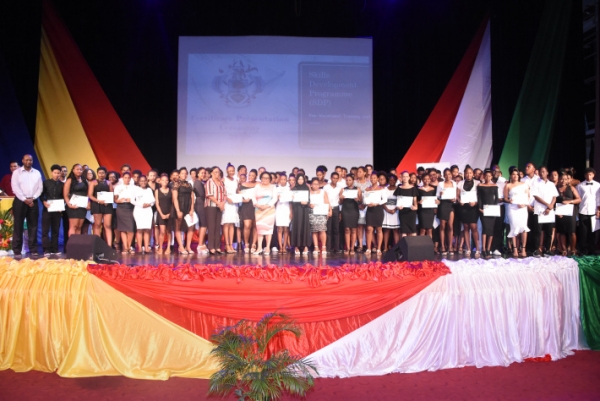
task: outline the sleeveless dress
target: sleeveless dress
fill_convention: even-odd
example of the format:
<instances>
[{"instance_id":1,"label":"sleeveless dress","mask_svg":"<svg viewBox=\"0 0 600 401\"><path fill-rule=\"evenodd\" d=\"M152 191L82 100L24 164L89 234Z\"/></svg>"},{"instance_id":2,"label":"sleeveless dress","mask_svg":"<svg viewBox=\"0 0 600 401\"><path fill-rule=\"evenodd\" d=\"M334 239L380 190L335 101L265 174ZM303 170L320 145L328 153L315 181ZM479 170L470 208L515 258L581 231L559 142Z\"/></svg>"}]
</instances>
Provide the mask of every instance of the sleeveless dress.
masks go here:
<instances>
[{"instance_id":1,"label":"sleeveless dress","mask_svg":"<svg viewBox=\"0 0 600 401\"><path fill-rule=\"evenodd\" d=\"M69 200L72 195L76 195L83 196L87 197L88 193L88 186L86 181L82 180L81 182L77 182L71 186L71 191L69 194ZM81 207L74 209L66 207L67 215L70 219L84 219L87 213L87 209Z\"/></svg>"},{"instance_id":2,"label":"sleeveless dress","mask_svg":"<svg viewBox=\"0 0 600 401\"><path fill-rule=\"evenodd\" d=\"M343 226L346 228L357 228L358 224L359 215L358 202L354 199L350 199L344 198L342 204L342 210L341 210ZM354 186L346 189L358 189Z\"/></svg>"},{"instance_id":3,"label":"sleeveless dress","mask_svg":"<svg viewBox=\"0 0 600 401\"><path fill-rule=\"evenodd\" d=\"M366 225L369 227L373 227L378 228L382 227L384 219L384 214L388 214L384 210L381 204L374 207L367 207L367 210L365 218ZM386 193L381 193L382 197L387 195L387 189L384 188L376 191L386 191Z\"/></svg>"},{"instance_id":4,"label":"sleeveless dress","mask_svg":"<svg viewBox=\"0 0 600 401\"><path fill-rule=\"evenodd\" d=\"M222 215L221 224L235 224L237 228L239 224L238 204L231 204L226 201L224 210ZM233 194L237 193L238 186L238 182L236 178L232 179L225 177L223 181L224 181L225 190L226 194Z\"/></svg>"},{"instance_id":5,"label":"sleeveless dress","mask_svg":"<svg viewBox=\"0 0 600 401\"><path fill-rule=\"evenodd\" d=\"M508 238L512 238L524 232L528 232L531 230L527 227L528 211L527 207L519 207L519 205L511 204L506 204L507 208L506 213L510 227L510 231L507 235ZM509 192L509 198L512 198L516 195L521 194L525 194L528 188L528 185L519 185L512 188Z\"/></svg>"},{"instance_id":6,"label":"sleeveless dress","mask_svg":"<svg viewBox=\"0 0 600 401\"><path fill-rule=\"evenodd\" d=\"M290 202L285 202L277 201L276 207L275 218L275 223L277 227L289 227L291 222L290 215ZM276 191L278 194L282 192L290 192L289 184L284 187L277 187Z\"/></svg>"},{"instance_id":7,"label":"sleeveless dress","mask_svg":"<svg viewBox=\"0 0 600 401\"><path fill-rule=\"evenodd\" d=\"M186 181L179 181L174 183L173 190L177 190L177 198L179 209L183 214L180 226L180 231L187 231L188 227L187 223L185 221L185 216L189 214L191 206L192 200L191 194L193 190L191 184ZM177 219L177 213L175 208L173 208L173 217Z\"/></svg>"},{"instance_id":8,"label":"sleeveless dress","mask_svg":"<svg viewBox=\"0 0 600 401\"><path fill-rule=\"evenodd\" d=\"M476 224L479 216L478 205L472 206L468 204L459 204L460 219L463 224ZM468 181L464 180L457 187L463 192L477 191L478 182L474 180Z\"/></svg>"},{"instance_id":9,"label":"sleeveless dress","mask_svg":"<svg viewBox=\"0 0 600 401\"><path fill-rule=\"evenodd\" d=\"M445 182L443 181L438 184L436 194L440 200L440 204L438 206L438 219L440 220L449 221L450 213L454 211L453 205L454 203L450 200L445 199L441 199L441 195L442 191L448 191L448 190L456 192L456 183L452 180L452 187L444 187Z\"/></svg>"},{"instance_id":10,"label":"sleeveless dress","mask_svg":"<svg viewBox=\"0 0 600 401\"><path fill-rule=\"evenodd\" d=\"M241 221L250 220L255 220L255 212L253 202L249 201L250 202L243 202L239 208L239 217ZM243 195L247 191L253 191L255 187L247 187L242 184L240 187L240 191Z\"/></svg>"},{"instance_id":11,"label":"sleeveless dress","mask_svg":"<svg viewBox=\"0 0 600 401\"><path fill-rule=\"evenodd\" d=\"M102 205L97 202L90 201L91 205L91 214L112 214L114 209L113 207L113 203L106 204ZM99 192L109 192L110 188L107 181L105 180L102 181L98 180L96 185L93 191L93 195L97 198Z\"/></svg>"},{"instance_id":12,"label":"sleeveless dress","mask_svg":"<svg viewBox=\"0 0 600 401\"><path fill-rule=\"evenodd\" d=\"M309 223L311 232L320 232L327 231L327 215L313 215L313 209L309 207ZM324 195L324 190L319 188L319 194ZM309 198L310 200L310 196L317 195L310 193Z\"/></svg>"},{"instance_id":13,"label":"sleeveless dress","mask_svg":"<svg viewBox=\"0 0 600 401\"><path fill-rule=\"evenodd\" d=\"M157 225L165 225L169 231L173 229L173 218L172 214L170 214L173 209L172 193L171 189L167 187L168 192L166 194L162 193L158 187L155 192L157 196L160 208L164 214L169 214L169 218L163 219L159 212L158 214L156 219Z\"/></svg>"},{"instance_id":14,"label":"sleeveless dress","mask_svg":"<svg viewBox=\"0 0 600 401\"><path fill-rule=\"evenodd\" d=\"M432 208L423 208L419 203L418 208L418 214L419 224L421 229L433 229L433 225L435 214L436 209ZM435 189L428 191L418 188L418 202L424 197L435 197L436 193Z\"/></svg>"},{"instance_id":15,"label":"sleeveless dress","mask_svg":"<svg viewBox=\"0 0 600 401\"><path fill-rule=\"evenodd\" d=\"M388 213L385 209L383 210L384 214L382 228L387 229L399 229L400 225L398 210L396 208L396 196L392 194L395 192L386 188L387 194L387 202L384 204L389 208L395 210L393 214Z\"/></svg>"},{"instance_id":16,"label":"sleeveless dress","mask_svg":"<svg viewBox=\"0 0 600 401\"><path fill-rule=\"evenodd\" d=\"M560 217L557 215L555 220L556 224L556 231L560 234L566 235L570 235L576 232L576 220L575 218L576 212L575 208L574 210L573 216L564 216ZM556 200L556 203L561 203L565 200L573 200L575 199L572 188L569 184L562 193L557 189L559 195ZM575 207L578 205L574 205Z\"/></svg>"},{"instance_id":17,"label":"sleeveless dress","mask_svg":"<svg viewBox=\"0 0 600 401\"><path fill-rule=\"evenodd\" d=\"M400 228L402 234L413 234L417 232L416 227L416 222L417 212L409 208L404 208L399 210ZM404 188L398 187L394 193L397 197L399 196L418 197L418 192L417 188L413 186L412 188Z\"/></svg>"}]
</instances>

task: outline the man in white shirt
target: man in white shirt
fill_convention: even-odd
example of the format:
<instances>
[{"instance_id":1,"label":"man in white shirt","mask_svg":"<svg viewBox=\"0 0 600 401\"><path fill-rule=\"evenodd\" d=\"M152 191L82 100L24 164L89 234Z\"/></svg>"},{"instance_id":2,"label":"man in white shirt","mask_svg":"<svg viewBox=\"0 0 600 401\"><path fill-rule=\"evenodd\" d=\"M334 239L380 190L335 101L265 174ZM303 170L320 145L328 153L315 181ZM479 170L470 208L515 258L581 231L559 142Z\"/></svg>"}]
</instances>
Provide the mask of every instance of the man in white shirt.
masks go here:
<instances>
[{"instance_id":1,"label":"man in white shirt","mask_svg":"<svg viewBox=\"0 0 600 401\"><path fill-rule=\"evenodd\" d=\"M597 240L597 235L598 231L595 230L597 224L600 217L600 183L594 181L595 171L593 168L586 168L584 176L585 180L576 186L581 199L579 206L579 228L578 241L581 253L591 255L595 255Z\"/></svg>"},{"instance_id":2,"label":"man in white shirt","mask_svg":"<svg viewBox=\"0 0 600 401\"><path fill-rule=\"evenodd\" d=\"M323 188L328 197L332 211L332 215L327 219L327 246L328 252L338 253L341 251L340 244L339 227L340 223L339 204L339 197L342 186L338 184L339 180L339 174L336 172L331 172L330 181Z\"/></svg>"},{"instance_id":3,"label":"man in white shirt","mask_svg":"<svg viewBox=\"0 0 600 401\"><path fill-rule=\"evenodd\" d=\"M33 161L32 156L27 154L23 157L22 161L23 165L14 171L11 180L11 186L15 196L13 204L14 226L13 239L12 246L15 258L20 258L22 250L24 224L27 218L29 248L31 256L38 256L37 229L39 216L38 199L42 193L43 185L40 172L32 167Z\"/></svg>"},{"instance_id":4,"label":"man in white shirt","mask_svg":"<svg viewBox=\"0 0 600 401\"><path fill-rule=\"evenodd\" d=\"M495 221L494 228L494 233L492 241L493 256L502 256L503 248L506 224L504 223L505 217L505 209L503 201L504 193L504 188L506 184L506 179L502 176L502 172L498 164L494 164L492 168L493 177L492 181L498 186L498 197L501 213L501 217Z\"/></svg>"},{"instance_id":5,"label":"man in white shirt","mask_svg":"<svg viewBox=\"0 0 600 401\"><path fill-rule=\"evenodd\" d=\"M525 175L520 181L529 185L530 193L530 203L528 207L528 219L527 223L528 227L531 231L527 239L526 249L528 253L535 254L537 250L539 242L539 238L538 219L534 212L534 199L532 195L535 186L539 180L539 176L535 175L536 167L532 162L527 162L525 169ZM533 256L539 256L538 254Z\"/></svg>"},{"instance_id":6,"label":"man in white shirt","mask_svg":"<svg viewBox=\"0 0 600 401\"><path fill-rule=\"evenodd\" d=\"M545 247L546 256L552 256L551 251L551 244L554 236L555 226L555 222L546 222L540 223L539 220L543 216L554 216L554 207L558 193L555 184L548 180L548 170L546 166L541 166L539 169L540 177L533 190L532 195L534 199L534 213L538 216L537 235L539 238L538 249L534 251L533 256L537 257L541 256L543 250L542 247Z\"/></svg>"}]
</instances>

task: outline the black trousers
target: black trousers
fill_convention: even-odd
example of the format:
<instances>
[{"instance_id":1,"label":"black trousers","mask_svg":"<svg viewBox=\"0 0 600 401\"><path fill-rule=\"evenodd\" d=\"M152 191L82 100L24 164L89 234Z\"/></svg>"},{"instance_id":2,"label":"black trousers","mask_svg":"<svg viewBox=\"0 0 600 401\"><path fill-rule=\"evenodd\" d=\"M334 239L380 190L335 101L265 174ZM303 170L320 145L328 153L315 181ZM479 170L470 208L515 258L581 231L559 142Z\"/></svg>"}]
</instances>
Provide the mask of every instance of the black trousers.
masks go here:
<instances>
[{"instance_id":1,"label":"black trousers","mask_svg":"<svg viewBox=\"0 0 600 401\"><path fill-rule=\"evenodd\" d=\"M37 247L37 231L39 216L38 201L37 199L33 201L33 206L31 207L15 197L13 204L14 226L13 238L12 245L13 251L15 255L21 255L23 243L24 222L27 218L28 242L30 252L38 252Z\"/></svg>"},{"instance_id":2,"label":"black trousers","mask_svg":"<svg viewBox=\"0 0 600 401\"><path fill-rule=\"evenodd\" d=\"M579 214L578 239L578 245L580 248L580 252L586 254L591 255L595 254L597 241L598 237L598 231L593 232L591 225L591 220L595 219L595 215L587 215Z\"/></svg>"},{"instance_id":3,"label":"black trousers","mask_svg":"<svg viewBox=\"0 0 600 401\"><path fill-rule=\"evenodd\" d=\"M67 214L65 210L64 212L60 213L62 214L61 220L62 219L63 241L63 245L64 251L66 254L67 247L69 228L69 219ZM113 222L116 221L116 214L113 214ZM120 242L120 237L119 240Z\"/></svg>"},{"instance_id":4,"label":"black trousers","mask_svg":"<svg viewBox=\"0 0 600 401\"><path fill-rule=\"evenodd\" d=\"M332 208L332 215L327 221L327 235L326 246L329 251L340 251L340 231L339 208L337 205Z\"/></svg>"},{"instance_id":5,"label":"black trousers","mask_svg":"<svg viewBox=\"0 0 600 401\"><path fill-rule=\"evenodd\" d=\"M49 212L45 207L42 212L42 246L45 253L57 253L58 251L59 233L63 212Z\"/></svg>"},{"instance_id":6,"label":"black trousers","mask_svg":"<svg viewBox=\"0 0 600 401\"><path fill-rule=\"evenodd\" d=\"M217 207L206 207L205 211L207 222L207 236L208 242L207 246L209 250L219 250L221 243L221 225L222 211Z\"/></svg>"},{"instance_id":7,"label":"black trousers","mask_svg":"<svg viewBox=\"0 0 600 401\"><path fill-rule=\"evenodd\" d=\"M501 216L495 220L494 225L494 230L491 249L493 251L498 250L499 252L503 251L505 231L505 225L504 221L505 217L505 209L504 205L500 205Z\"/></svg>"},{"instance_id":8,"label":"black trousers","mask_svg":"<svg viewBox=\"0 0 600 401\"><path fill-rule=\"evenodd\" d=\"M544 233L544 243L543 245L546 251L550 251L551 249L551 244L552 234L555 227L555 223L546 223L540 224L538 223L537 227L537 231L538 245L539 243L539 239L542 232Z\"/></svg>"},{"instance_id":9,"label":"black trousers","mask_svg":"<svg viewBox=\"0 0 600 401\"><path fill-rule=\"evenodd\" d=\"M526 250L531 253L537 250L539 246L539 238L540 238L539 234L540 232L538 226L538 216L534 214L534 212L528 210L528 219L527 224L530 231L527 239Z\"/></svg>"}]
</instances>

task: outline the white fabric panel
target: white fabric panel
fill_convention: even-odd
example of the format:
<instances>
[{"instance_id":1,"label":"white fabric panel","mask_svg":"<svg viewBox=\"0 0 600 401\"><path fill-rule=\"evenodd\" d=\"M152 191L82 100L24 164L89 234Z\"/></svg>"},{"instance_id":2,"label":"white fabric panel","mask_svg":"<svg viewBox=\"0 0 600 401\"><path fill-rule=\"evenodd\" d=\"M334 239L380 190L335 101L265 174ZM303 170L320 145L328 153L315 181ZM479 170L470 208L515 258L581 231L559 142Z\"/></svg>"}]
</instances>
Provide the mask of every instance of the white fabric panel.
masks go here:
<instances>
[{"instance_id":1,"label":"white fabric panel","mask_svg":"<svg viewBox=\"0 0 600 401\"><path fill-rule=\"evenodd\" d=\"M440 161L458 165L462 169L466 164L470 164L473 168L478 167L483 169L490 166L492 159L492 119L491 96L491 68L490 45L490 26L488 22L469 80L446 145Z\"/></svg>"},{"instance_id":2,"label":"white fabric panel","mask_svg":"<svg viewBox=\"0 0 600 401\"><path fill-rule=\"evenodd\" d=\"M388 374L394 372L413 372L471 366L504 366L532 357L539 357L549 353L554 360L572 354L572 350L586 348L579 317L579 271L576 261L565 257L543 258L445 261L453 273L441 277L417 295L364 326L308 356L316 364L320 377L344 377Z\"/></svg>"}]
</instances>

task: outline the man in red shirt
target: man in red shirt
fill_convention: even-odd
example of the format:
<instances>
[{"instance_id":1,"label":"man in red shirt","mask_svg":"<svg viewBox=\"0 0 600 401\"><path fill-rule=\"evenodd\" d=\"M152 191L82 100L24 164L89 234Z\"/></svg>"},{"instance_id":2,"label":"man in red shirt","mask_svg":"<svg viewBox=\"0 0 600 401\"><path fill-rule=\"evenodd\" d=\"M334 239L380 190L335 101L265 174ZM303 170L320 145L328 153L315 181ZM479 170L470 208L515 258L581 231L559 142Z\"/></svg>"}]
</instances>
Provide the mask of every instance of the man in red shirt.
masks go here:
<instances>
[{"instance_id":1,"label":"man in red shirt","mask_svg":"<svg viewBox=\"0 0 600 401\"><path fill-rule=\"evenodd\" d=\"M11 180L13 171L15 171L19 166L17 161L11 161L10 164L10 173L6 174L2 179L0 182L0 190L5 193L9 196L15 196L11 186Z\"/></svg>"}]
</instances>

